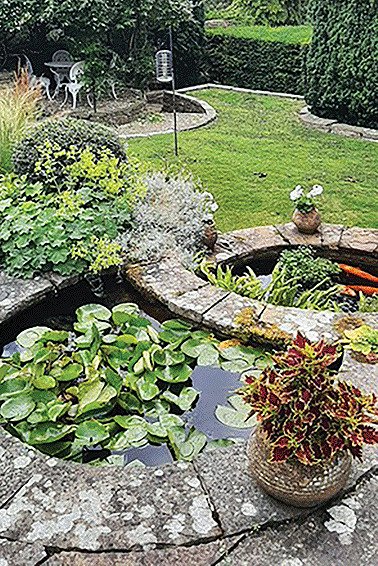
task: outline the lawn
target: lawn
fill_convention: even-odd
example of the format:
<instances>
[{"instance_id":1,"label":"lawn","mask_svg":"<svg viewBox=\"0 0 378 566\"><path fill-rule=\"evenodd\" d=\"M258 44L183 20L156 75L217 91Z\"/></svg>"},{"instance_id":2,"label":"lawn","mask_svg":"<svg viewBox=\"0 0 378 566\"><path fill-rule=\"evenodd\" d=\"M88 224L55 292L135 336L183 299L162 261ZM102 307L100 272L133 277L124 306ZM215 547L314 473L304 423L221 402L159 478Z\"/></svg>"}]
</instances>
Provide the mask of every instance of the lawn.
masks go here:
<instances>
[{"instance_id":1,"label":"lawn","mask_svg":"<svg viewBox=\"0 0 378 566\"><path fill-rule=\"evenodd\" d=\"M311 42L312 36L312 25L269 27L270 26L250 26L236 25L234 26L207 29L206 32L209 35L220 35L229 36L241 39L247 39L274 42L278 42L288 44L307 44Z\"/></svg>"},{"instance_id":2,"label":"lawn","mask_svg":"<svg viewBox=\"0 0 378 566\"><path fill-rule=\"evenodd\" d=\"M196 96L212 104L218 112L218 120L206 128L180 134L180 156L178 163L193 172L214 195L220 207L217 216L218 227L224 231L257 225L286 222L291 218L292 208L287 194L296 184L307 186L318 183L324 186L325 191L320 204L323 220L327 222L378 228L378 144L320 132L306 128L299 120L297 113L304 103L300 101L214 90L199 91ZM129 149L133 154L158 166L165 162L172 163L176 161L172 154L172 136L165 135L144 139L130 140Z\"/></svg>"}]
</instances>

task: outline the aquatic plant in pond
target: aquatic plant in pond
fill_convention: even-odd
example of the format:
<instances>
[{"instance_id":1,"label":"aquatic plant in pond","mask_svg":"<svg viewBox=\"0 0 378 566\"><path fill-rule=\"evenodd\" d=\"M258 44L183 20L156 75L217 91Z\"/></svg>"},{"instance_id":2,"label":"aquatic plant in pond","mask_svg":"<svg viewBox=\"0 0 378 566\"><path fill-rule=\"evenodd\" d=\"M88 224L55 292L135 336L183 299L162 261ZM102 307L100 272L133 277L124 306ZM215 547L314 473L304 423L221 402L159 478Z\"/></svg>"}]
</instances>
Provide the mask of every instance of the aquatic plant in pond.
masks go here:
<instances>
[{"instance_id":1,"label":"aquatic plant in pond","mask_svg":"<svg viewBox=\"0 0 378 566\"><path fill-rule=\"evenodd\" d=\"M149 320L140 315L137 304L125 303L116 306L111 310L101 305L91 304L78 308L74 331L52 330L44 325L21 332L16 340L23 350L0 360L0 422L11 433L48 454L81 462L84 452L90 448L103 449L105 457L113 452L152 444L157 445L167 444L176 459L191 460L206 446L207 440L205 433L187 425L184 415L196 405L199 393L192 385L191 378L193 370L197 365L210 365L237 372L251 369L259 358L262 364L266 358L261 351L232 342L221 342L206 332L194 329L185 322L173 320L162 323L161 331L157 331Z\"/></svg>"},{"instance_id":2,"label":"aquatic plant in pond","mask_svg":"<svg viewBox=\"0 0 378 566\"><path fill-rule=\"evenodd\" d=\"M316 256L315 251L309 246L301 246L295 249L289 249L282 252L270 275L262 277L257 276L251 267L247 266L243 275L234 274L233 267L220 265L216 267L209 261L203 260L198 268L210 283L228 291L232 291L244 296L271 304L305 309L318 310L351 311L376 312L378 304L374 297L378 292L378 277L352 266L337 263L326 258ZM352 284L356 278L369 282L369 286Z\"/></svg>"}]
</instances>

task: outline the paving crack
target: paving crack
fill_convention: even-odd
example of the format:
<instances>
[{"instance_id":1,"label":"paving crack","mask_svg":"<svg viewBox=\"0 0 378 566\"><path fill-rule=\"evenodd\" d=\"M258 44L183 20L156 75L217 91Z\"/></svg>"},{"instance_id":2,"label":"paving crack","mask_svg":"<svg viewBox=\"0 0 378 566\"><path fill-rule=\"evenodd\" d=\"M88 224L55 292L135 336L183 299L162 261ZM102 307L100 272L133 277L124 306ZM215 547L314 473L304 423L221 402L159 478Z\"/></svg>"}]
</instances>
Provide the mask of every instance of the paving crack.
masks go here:
<instances>
[{"instance_id":1,"label":"paving crack","mask_svg":"<svg viewBox=\"0 0 378 566\"><path fill-rule=\"evenodd\" d=\"M202 489L208 499L211 512L213 519L216 523L221 531L223 537L224 532L218 511L217 512L216 506L204 481L196 465L196 461L193 461L193 466Z\"/></svg>"}]
</instances>

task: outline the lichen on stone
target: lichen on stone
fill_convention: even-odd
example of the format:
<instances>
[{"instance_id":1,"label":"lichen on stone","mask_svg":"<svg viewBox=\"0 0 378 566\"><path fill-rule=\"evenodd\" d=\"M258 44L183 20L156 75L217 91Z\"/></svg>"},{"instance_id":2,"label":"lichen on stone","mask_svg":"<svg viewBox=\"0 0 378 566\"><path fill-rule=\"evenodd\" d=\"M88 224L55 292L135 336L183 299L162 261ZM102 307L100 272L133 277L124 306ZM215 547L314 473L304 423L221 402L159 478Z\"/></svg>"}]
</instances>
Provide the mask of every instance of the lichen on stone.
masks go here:
<instances>
[{"instance_id":1,"label":"lichen on stone","mask_svg":"<svg viewBox=\"0 0 378 566\"><path fill-rule=\"evenodd\" d=\"M268 344L280 348L285 348L291 341L291 337L289 333L281 329L275 324L264 323L257 318L255 311L252 307L247 307L240 312L235 318L235 323L239 328L241 335L245 341L260 344Z\"/></svg>"}]
</instances>

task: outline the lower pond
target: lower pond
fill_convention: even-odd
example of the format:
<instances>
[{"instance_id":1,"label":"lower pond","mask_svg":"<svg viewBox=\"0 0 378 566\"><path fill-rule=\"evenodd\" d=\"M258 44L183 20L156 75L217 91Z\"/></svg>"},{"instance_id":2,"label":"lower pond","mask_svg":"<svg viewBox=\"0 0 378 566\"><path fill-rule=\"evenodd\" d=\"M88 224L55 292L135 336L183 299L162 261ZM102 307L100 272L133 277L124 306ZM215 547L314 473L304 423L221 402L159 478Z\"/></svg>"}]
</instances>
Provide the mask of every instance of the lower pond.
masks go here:
<instances>
[{"instance_id":1,"label":"lower pond","mask_svg":"<svg viewBox=\"0 0 378 566\"><path fill-rule=\"evenodd\" d=\"M148 319L157 331L161 331L161 324L176 317L166 309L145 300L133 289L122 281L110 277L104 281L104 289L101 296L96 296L85 281L65 290L34 307L25 311L9 323L3 326L0 332L0 352L4 359L23 349L15 341L18 334L29 327L46 326L54 330L63 330L72 331L77 308L89 304L98 303L110 309L116 305L123 303L136 303L141 310L141 315ZM186 431L195 429L206 435L209 447L227 439L244 439L249 436L251 427L246 427L245 423L236 414L239 404L229 404L229 398L241 384L241 371L231 371L210 365L196 365L187 384L198 392L197 398L190 410L177 412L183 421ZM111 450L97 445L83 446L81 461L86 462L95 461L99 463L103 461L125 465L137 460L148 466L156 466L171 462L175 457L174 452L167 442L158 444L150 443L144 445ZM168 388L174 392L180 391L173 385ZM237 426L232 426L234 414L236 418ZM259 350L254 349L255 355L259 360ZM261 350L262 361L265 355ZM225 366L232 364L232 359ZM147 421L150 417L144 415Z\"/></svg>"}]
</instances>

